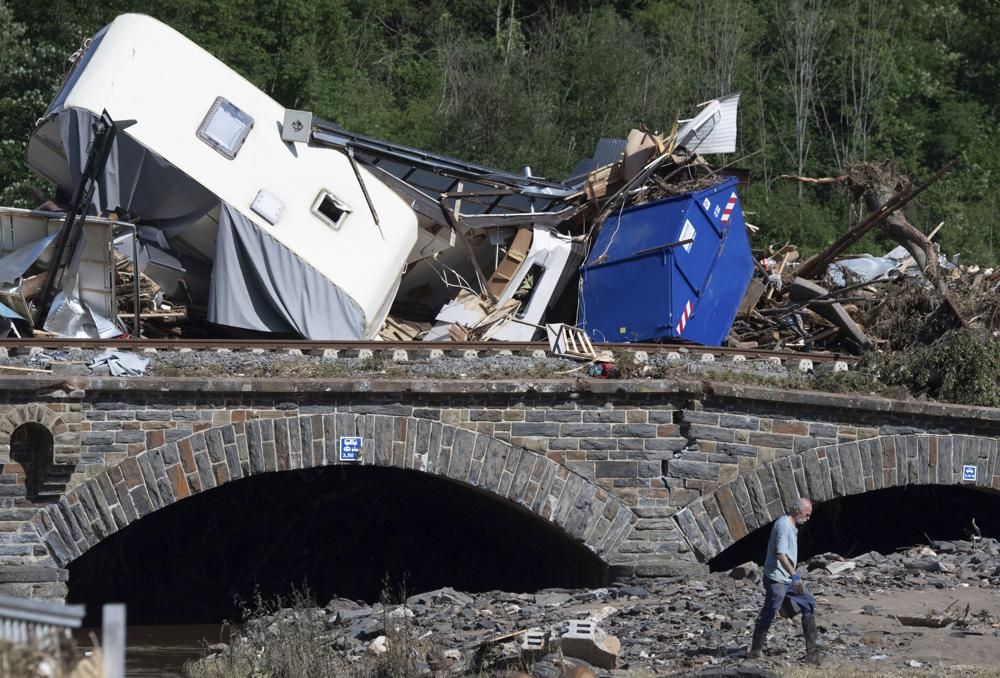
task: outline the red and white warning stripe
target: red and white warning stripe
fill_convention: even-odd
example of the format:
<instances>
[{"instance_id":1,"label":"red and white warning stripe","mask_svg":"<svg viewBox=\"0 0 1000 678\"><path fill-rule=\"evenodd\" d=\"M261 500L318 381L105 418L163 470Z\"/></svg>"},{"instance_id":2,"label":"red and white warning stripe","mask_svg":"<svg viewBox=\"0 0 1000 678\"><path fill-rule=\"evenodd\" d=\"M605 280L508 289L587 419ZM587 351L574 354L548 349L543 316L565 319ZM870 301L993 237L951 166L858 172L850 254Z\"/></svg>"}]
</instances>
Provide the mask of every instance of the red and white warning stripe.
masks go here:
<instances>
[{"instance_id":1,"label":"red and white warning stripe","mask_svg":"<svg viewBox=\"0 0 1000 678\"><path fill-rule=\"evenodd\" d=\"M734 191L729 199L727 203L724 211L721 217L721 223L726 224L730 218L737 201L737 195Z\"/></svg>"},{"instance_id":2,"label":"red and white warning stripe","mask_svg":"<svg viewBox=\"0 0 1000 678\"><path fill-rule=\"evenodd\" d=\"M688 301L685 306L684 310L676 327L676 334L681 335L693 311L693 307L691 301Z\"/></svg>"}]
</instances>

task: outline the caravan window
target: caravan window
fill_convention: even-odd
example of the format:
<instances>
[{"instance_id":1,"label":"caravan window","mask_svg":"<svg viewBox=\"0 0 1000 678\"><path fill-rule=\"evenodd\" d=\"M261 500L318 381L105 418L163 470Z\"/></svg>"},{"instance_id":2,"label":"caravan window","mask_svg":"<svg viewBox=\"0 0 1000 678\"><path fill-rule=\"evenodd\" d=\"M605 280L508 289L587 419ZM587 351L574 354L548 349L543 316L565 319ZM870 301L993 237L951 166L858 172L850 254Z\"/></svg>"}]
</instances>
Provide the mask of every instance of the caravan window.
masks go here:
<instances>
[{"instance_id":1,"label":"caravan window","mask_svg":"<svg viewBox=\"0 0 1000 678\"><path fill-rule=\"evenodd\" d=\"M196 136L230 160L235 158L253 126L253 118L222 97L217 97L198 129Z\"/></svg>"},{"instance_id":2,"label":"caravan window","mask_svg":"<svg viewBox=\"0 0 1000 678\"><path fill-rule=\"evenodd\" d=\"M521 302L521 306L514 316L519 319L523 318L529 310L529 306L537 289L545 270L541 265L533 263L522 279L517 289L512 296Z\"/></svg>"},{"instance_id":3,"label":"caravan window","mask_svg":"<svg viewBox=\"0 0 1000 678\"><path fill-rule=\"evenodd\" d=\"M329 226L335 229L339 229L348 215L350 214L350 209L344 205L335 198L327 191L321 191L316 200L312 209L313 213L317 216Z\"/></svg>"}]
</instances>

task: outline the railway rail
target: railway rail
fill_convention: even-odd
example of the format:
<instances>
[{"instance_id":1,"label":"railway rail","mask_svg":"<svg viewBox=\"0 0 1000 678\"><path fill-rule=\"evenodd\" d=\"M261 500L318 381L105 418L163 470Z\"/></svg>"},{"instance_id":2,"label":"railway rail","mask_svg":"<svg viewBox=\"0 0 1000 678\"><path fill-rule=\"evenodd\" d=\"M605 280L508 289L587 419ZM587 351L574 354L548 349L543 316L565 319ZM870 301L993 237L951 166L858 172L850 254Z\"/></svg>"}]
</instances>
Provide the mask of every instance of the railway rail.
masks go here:
<instances>
[{"instance_id":1,"label":"railway rail","mask_svg":"<svg viewBox=\"0 0 1000 678\"><path fill-rule=\"evenodd\" d=\"M549 353L547 342L424 342L402 341L329 341L266 339L183 339L163 340L126 338L109 340L71 339L55 337L35 338L0 339L0 348L15 356L35 350L95 350L111 349L133 351L152 349L159 351L298 351L308 354L330 351L347 356L365 351L375 353L406 351L417 357L437 350L448 356L468 356L468 352L494 354L502 352L536 355L540 352ZM700 357L709 355L724 359L760 359L777 358L784 362L808 359L814 363L842 362L853 365L859 359L855 356L841 353L770 350L726 347L715 347L678 343L633 343L629 344L594 344L597 350L610 350L618 354L635 354L641 352L648 355L677 353Z\"/></svg>"}]
</instances>

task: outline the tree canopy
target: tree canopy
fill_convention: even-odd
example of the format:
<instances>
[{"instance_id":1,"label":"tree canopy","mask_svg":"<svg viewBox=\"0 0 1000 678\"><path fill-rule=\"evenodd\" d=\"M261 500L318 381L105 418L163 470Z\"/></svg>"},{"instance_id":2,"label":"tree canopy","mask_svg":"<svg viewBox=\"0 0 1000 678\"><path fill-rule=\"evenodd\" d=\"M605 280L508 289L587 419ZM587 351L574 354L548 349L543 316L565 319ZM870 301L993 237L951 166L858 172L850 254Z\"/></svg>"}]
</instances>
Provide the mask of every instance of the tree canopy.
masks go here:
<instances>
[{"instance_id":1,"label":"tree canopy","mask_svg":"<svg viewBox=\"0 0 1000 678\"><path fill-rule=\"evenodd\" d=\"M794 242L807 251L822 247L862 217L864 208L835 187L810 188L780 180L781 173L830 176L861 160L891 160L916 183L956 156L960 167L907 208L910 221L927 233L943 220L942 250L985 265L997 262L992 233L998 209L991 187L1000 170L997 154L1000 50L993 37L1000 28L1000 4L992 0L844 0L835 4L818 0L467 0L461 3L436 0L53 0L46 3L0 0L0 28L7 37L0 49L0 204L32 206L32 190L44 184L23 167L26 141L82 40L123 12L145 12L174 27L230 65L286 107L309 109L352 130L510 170L531 166L533 174L561 178L605 136L621 137L640 122L665 131L707 99L741 91L739 149L723 161L749 170L751 180L743 195L749 220L762 229L757 242ZM859 246L880 252L889 245L869 238Z\"/></svg>"}]
</instances>

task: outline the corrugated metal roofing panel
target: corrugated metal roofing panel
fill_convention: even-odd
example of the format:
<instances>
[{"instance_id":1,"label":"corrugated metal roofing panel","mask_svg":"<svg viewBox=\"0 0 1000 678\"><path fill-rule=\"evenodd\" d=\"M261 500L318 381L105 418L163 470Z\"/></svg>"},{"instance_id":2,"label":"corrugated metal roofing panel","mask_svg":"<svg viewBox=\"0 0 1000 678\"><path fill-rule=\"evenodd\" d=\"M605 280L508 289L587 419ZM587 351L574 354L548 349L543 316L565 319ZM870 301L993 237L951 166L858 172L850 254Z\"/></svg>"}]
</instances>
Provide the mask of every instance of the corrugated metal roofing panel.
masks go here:
<instances>
[{"instance_id":1,"label":"corrugated metal roofing panel","mask_svg":"<svg viewBox=\"0 0 1000 678\"><path fill-rule=\"evenodd\" d=\"M625 139L605 138L603 137L599 139L593 156L579 161L573 169L565 183L575 186L581 184L584 177L595 169L618 161L625 149L627 143Z\"/></svg>"},{"instance_id":2,"label":"corrugated metal roofing panel","mask_svg":"<svg viewBox=\"0 0 1000 678\"><path fill-rule=\"evenodd\" d=\"M598 168L618 161L624 152L626 147L626 139L601 138L598 142L593 158Z\"/></svg>"}]
</instances>

